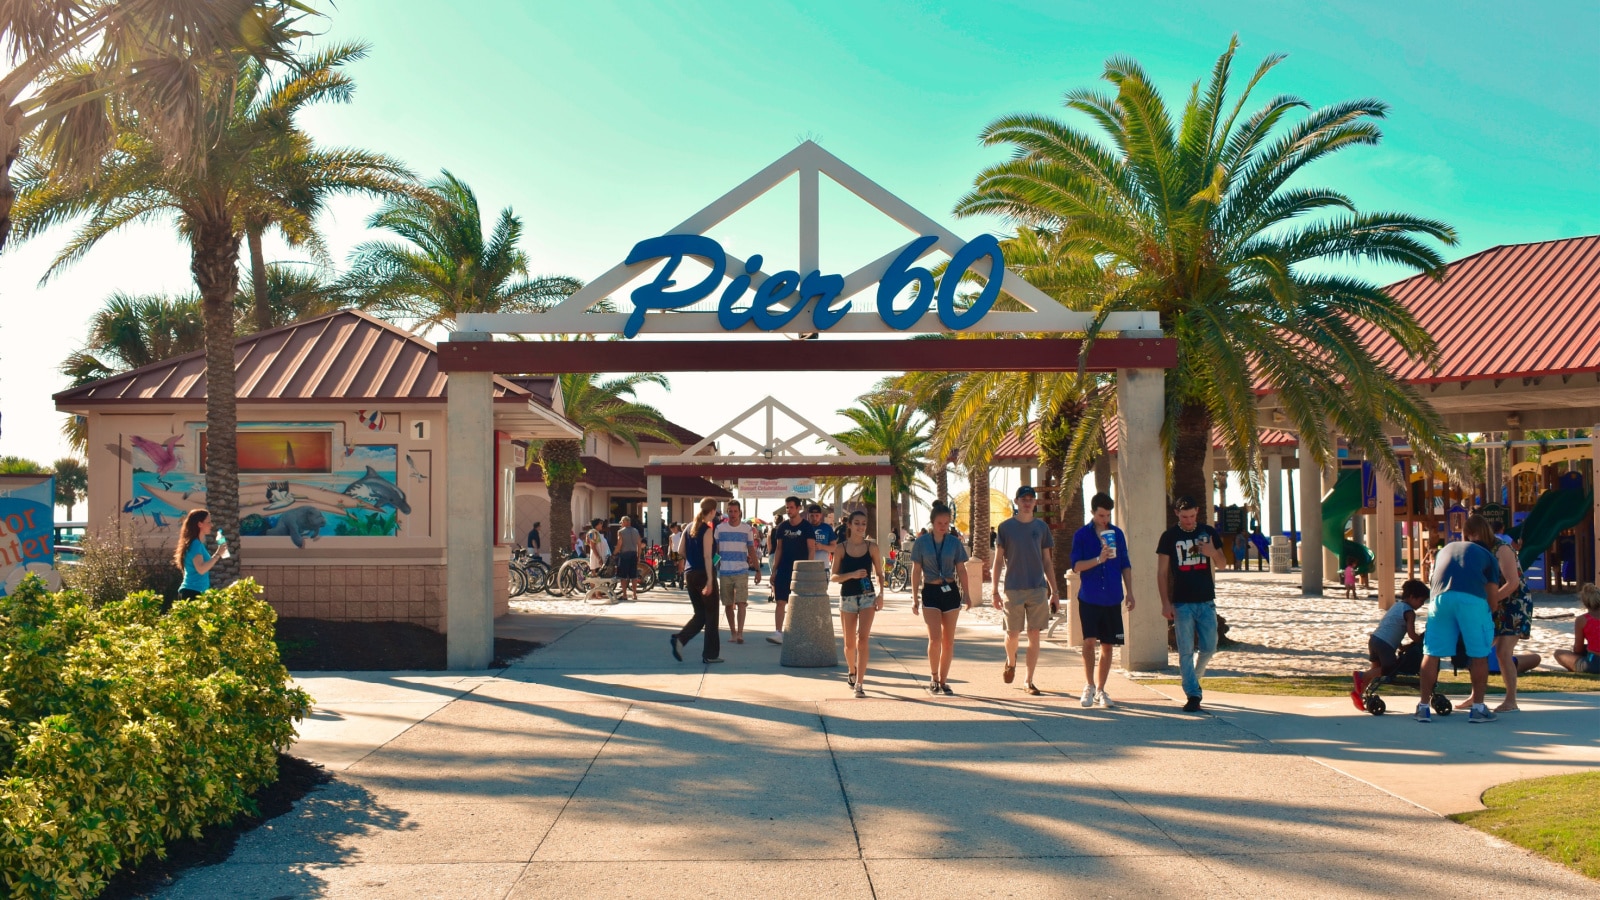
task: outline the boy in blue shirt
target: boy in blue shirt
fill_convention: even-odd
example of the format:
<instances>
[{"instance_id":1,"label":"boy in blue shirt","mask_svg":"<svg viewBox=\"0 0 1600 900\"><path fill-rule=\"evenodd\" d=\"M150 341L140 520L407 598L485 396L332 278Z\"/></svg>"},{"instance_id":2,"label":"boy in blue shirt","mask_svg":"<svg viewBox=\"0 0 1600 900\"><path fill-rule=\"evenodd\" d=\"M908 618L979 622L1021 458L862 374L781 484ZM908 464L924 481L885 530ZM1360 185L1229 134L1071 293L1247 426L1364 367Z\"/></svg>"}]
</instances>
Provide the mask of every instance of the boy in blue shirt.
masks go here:
<instances>
[{"instance_id":1,"label":"boy in blue shirt","mask_svg":"<svg viewBox=\"0 0 1600 900\"><path fill-rule=\"evenodd\" d=\"M1131 612L1135 606L1131 568L1126 555L1126 538L1122 531L1110 523L1114 502L1108 495L1099 492L1091 500L1092 520L1075 533L1071 553L1072 564L1080 579L1077 611L1082 628L1083 644L1082 652L1086 680L1079 706L1109 708L1112 704L1104 688L1112 665L1113 647L1124 644L1122 606ZM1096 652L1101 645L1105 648L1099 659L1097 673Z\"/></svg>"}]
</instances>

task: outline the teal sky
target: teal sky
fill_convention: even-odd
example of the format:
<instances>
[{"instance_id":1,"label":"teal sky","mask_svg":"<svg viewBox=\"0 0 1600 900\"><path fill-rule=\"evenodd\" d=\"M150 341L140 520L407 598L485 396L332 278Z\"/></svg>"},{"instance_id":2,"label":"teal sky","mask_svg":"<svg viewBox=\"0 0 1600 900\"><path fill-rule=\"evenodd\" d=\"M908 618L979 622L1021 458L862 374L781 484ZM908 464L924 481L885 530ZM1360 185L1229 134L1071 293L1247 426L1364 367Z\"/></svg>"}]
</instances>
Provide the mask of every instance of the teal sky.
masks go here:
<instances>
[{"instance_id":1,"label":"teal sky","mask_svg":"<svg viewBox=\"0 0 1600 900\"><path fill-rule=\"evenodd\" d=\"M1289 54L1257 94L1297 94L1313 105L1374 96L1391 105L1381 146L1349 150L1312 169L1315 181L1342 189L1366 209L1397 209L1447 220L1462 236L1450 259L1495 245L1600 232L1600 5L1592 2L1486 3L1106 3L716 2L537 4L485 0L446 7L409 0L341 0L325 25L325 40L366 40L372 55L351 68L359 86L353 104L317 110L305 123L319 140L390 152L425 177L447 167L473 186L488 211L511 205L522 218L536 271L593 278L618 261L637 240L662 232L808 137L922 210L967 235L1006 228L1000 221L952 221L947 212L978 170L1006 153L977 144L982 125L1003 113L1059 113L1062 91L1095 84L1108 56L1138 58L1176 104L1238 33L1240 80L1269 52ZM168 228L152 227L114 239L41 290L34 284L67 233L54 233L0 255L0 300L8 310L0 335L0 452L53 460L63 450L48 393L65 386L54 365L81 341L85 321L112 289L188 291L188 258ZM686 427L708 429L770 391L826 427L871 378L829 375L796 383L768 376L748 379L713 411L704 402L711 378L676 376L673 394L651 396ZM823 196L824 270L879 255L900 234L837 192ZM780 258L792 226L793 192L778 191L722 230ZM334 204L325 226L338 260L361 239L370 202L353 198ZM1368 267L1367 277L1386 282L1404 273Z\"/></svg>"}]
</instances>

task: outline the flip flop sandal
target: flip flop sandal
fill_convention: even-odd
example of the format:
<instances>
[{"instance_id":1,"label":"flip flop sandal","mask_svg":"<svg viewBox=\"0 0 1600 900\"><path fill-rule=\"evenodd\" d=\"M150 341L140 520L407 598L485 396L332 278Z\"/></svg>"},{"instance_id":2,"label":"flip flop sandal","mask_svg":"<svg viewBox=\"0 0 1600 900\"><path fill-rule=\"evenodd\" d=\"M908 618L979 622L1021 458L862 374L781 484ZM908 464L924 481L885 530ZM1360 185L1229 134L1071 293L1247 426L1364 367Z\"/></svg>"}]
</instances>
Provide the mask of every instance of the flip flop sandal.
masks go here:
<instances>
[{"instance_id":1,"label":"flip flop sandal","mask_svg":"<svg viewBox=\"0 0 1600 900\"><path fill-rule=\"evenodd\" d=\"M1034 685L1030 683L1026 685L1026 690L1028 694L1038 696L1043 693Z\"/></svg>"},{"instance_id":2,"label":"flip flop sandal","mask_svg":"<svg viewBox=\"0 0 1600 900\"><path fill-rule=\"evenodd\" d=\"M1003 682L1009 684L1014 681L1015 671L1015 665L1005 665L1003 671Z\"/></svg>"}]
</instances>

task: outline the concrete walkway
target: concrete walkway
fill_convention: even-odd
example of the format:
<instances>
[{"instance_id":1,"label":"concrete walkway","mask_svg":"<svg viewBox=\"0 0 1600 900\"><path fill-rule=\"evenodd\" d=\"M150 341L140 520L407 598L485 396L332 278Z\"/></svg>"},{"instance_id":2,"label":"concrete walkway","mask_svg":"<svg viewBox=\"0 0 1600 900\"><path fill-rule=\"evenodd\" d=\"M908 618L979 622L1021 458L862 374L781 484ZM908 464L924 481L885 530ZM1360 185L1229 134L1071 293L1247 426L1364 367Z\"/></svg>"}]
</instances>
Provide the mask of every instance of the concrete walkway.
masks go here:
<instances>
[{"instance_id":1,"label":"concrete walkway","mask_svg":"<svg viewBox=\"0 0 1600 900\"><path fill-rule=\"evenodd\" d=\"M1047 647L1038 680L1048 695L1037 699L1001 682L1001 634L989 626L962 629L950 698L928 698L922 629L901 595L879 617L867 700L850 698L840 670L783 670L758 625L770 623L770 607L752 606L750 643L724 645L722 666L674 662L665 640L688 616L688 603L660 591L649 600L584 615L513 614L501 622L501 633L546 641L548 646L496 674L404 673L300 677L318 704L295 751L335 770L336 782L304 799L294 811L243 837L227 863L186 873L166 897L728 897L1123 896L1127 895L1452 897L1512 892L1525 896L1600 897L1600 885L1441 817L1493 782L1595 766L1600 697L1526 695L1525 712L1479 727L1457 715L1424 727L1397 715L1376 719L1324 700L1217 695L1211 715L1184 715L1160 687L1114 679L1112 711L1079 708L1082 671L1075 652Z\"/></svg>"}]
</instances>

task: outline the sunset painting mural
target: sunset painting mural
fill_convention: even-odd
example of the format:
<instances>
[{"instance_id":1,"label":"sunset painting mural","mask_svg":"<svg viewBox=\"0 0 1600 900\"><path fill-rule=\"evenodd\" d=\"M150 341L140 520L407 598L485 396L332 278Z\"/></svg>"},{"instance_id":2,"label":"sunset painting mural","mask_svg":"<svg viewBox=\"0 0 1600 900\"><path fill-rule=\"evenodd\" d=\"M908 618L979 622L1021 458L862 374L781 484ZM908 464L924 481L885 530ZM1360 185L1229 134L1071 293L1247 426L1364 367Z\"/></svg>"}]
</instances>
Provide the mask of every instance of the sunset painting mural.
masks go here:
<instances>
[{"instance_id":1,"label":"sunset painting mural","mask_svg":"<svg viewBox=\"0 0 1600 900\"><path fill-rule=\"evenodd\" d=\"M296 548L322 537L379 537L398 535L411 508L398 479L398 454L396 445L343 445L336 455L333 430L328 426L266 423L240 430L238 437L240 482L241 535L288 537ZM184 441L130 435L134 463L131 498L124 505L124 512L144 517L154 528L165 528L189 509L205 506L205 435L200 432L198 459L189 460Z\"/></svg>"}]
</instances>

